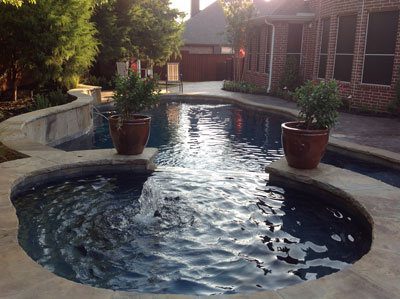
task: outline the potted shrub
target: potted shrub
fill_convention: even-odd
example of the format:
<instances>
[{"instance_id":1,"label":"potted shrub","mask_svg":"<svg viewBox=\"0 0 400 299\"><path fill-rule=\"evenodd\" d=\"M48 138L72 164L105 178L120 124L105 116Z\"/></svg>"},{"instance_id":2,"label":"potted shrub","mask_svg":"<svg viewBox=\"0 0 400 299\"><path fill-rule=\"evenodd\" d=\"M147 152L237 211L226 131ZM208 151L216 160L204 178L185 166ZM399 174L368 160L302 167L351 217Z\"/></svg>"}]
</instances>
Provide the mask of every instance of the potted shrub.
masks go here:
<instances>
[{"instance_id":1,"label":"potted shrub","mask_svg":"<svg viewBox=\"0 0 400 299\"><path fill-rule=\"evenodd\" d=\"M302 169L311 169L317 167L325 152L329 137L329 130L335 125L338 115L338 109L341 105L339 94L339 88L337 82L333 80L329 81L314 82L309 81L294 91L298 106L300 109L299 117L300 121L294 122L289 122L282 124L282 142L286 158L289 166Z\"/></svg>"},{"instance_id":2,"label":"potted shrub","mask_svg":"<svg viewBox=\"0 0 400 299\"><path fill-rule=\"evenodd\" d=\"M159 92L157 80L152 78L141 79L136 73L131 72L125 77L117 77L116 82L115 89L113 98L115 102L115 108L118 114L109 117L109 127L111 136L114 146L119 154L124 155L136 155L142 153L148 141L150 132L150 123L151 119L149 116L138 114L140 112L154 106L159 100Z\"/></svg>"}]
</instances>

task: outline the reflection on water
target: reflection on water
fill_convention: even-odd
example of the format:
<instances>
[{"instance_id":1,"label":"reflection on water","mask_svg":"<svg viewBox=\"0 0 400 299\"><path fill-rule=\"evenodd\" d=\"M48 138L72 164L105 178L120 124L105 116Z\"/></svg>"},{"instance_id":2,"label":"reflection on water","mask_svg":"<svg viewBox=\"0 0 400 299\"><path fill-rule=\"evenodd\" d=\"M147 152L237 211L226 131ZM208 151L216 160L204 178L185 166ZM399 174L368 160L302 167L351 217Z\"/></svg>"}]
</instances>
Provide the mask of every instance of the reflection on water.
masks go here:
<instances>
[{"instance_id":1,"label":"reflection on water","mask_svg":"<svg viewBox=\"0 0 400 299\"><path fill-rule=\"evenodd\" d=\"M156 159L157 165L186 167L194 169L211 169L243 171L263 171L266 165L282 157L283 153L281 146L281 133L280 124L288 119L281 116L250 110L246 110L230 105L200 105L176 103L163 103L158 108L148 112L152 117L152 123L151 134L148 146L159 148L159 153ZM95 134L61 145L61 149L72 150L92 148L112 148L112 143L108 133L108 124L102 117L95 117Z\"/></svg>"}]
</instances>

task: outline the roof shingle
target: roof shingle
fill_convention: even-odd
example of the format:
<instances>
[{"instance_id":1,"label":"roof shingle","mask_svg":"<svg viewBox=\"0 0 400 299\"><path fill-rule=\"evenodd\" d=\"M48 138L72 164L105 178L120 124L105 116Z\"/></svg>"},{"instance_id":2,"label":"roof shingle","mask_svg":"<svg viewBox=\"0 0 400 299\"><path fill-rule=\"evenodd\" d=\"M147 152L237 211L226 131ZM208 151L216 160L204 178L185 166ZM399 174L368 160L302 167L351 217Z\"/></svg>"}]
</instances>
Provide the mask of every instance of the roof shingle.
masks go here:
<instances>
[{"instance_id":1,"label":"roof shingle","mask_svg":"<svg viewBox=\"0 0 400 299\"><path fill-rule=\"evenodd\" d=\"M185 24L185 29L183 34L184 44L207 45L229 45L225 33L226 23L224 13L219 1L216 1L188 20ZM273 0L268 2L264 0L253 0L255 7L255 16L260 16L272 13L276 8L283 0Z\"/></svg>"}]
</instances>

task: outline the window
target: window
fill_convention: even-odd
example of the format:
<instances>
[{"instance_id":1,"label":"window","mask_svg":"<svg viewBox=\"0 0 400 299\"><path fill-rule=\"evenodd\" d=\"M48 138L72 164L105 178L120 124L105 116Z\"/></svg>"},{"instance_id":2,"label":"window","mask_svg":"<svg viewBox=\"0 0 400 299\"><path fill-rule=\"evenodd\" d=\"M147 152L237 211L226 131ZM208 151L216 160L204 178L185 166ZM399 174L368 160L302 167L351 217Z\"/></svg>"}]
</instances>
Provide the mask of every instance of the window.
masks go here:
<instances>
[{"instance_id":1,"label":"window","mask_svg":"<svg viewBox=\"0 0 400 299\"><path fill-rule=\"evenodd\" d=\"M299 65L300 65L301 61L302 41L303 37L303 24L289 24L288 36L287 49L287 58L292 57L297 60Z\"/></svg>"},{"instance_id":2,"label":"window","mask_svg":"<svg viewBox=\"0 0 400 299\"><path fill-rule=\"evenodd\" d=\"M257 45L256 62L256 71L259 72L260 72L260 63L261 47L261 43L262 31L260 28L257 33Z\"/></svg>"},{"instance_id":3,"label":"window","mask_svg":"<svg viewBox=\"0 0 400 299\"><path fill-rule=\"evenodd\" d=\"M396 42L399 14L397 10L388 12L370 13L368 23L367 40L364 59L363 82L364 83L386 85L390 85L392 80L394 58Z\"/></svg>"},{"instance_id":4,"label":"window","mask_svg":"<svg viewBox=\"0 0 400 299\"><path fill-rule=\"evenodd\" d=\"M337 39L335 61L334 75L334 79L342 81L351 82L351 76L353 63L355 38L357 17L355 14L350 16L343 16L339 17L339 22Z\"/></svg>"},{"instance_id":5,"label":"window","mask_svg":"<svg viewBox=\"0 0 400 299\"><path fill-rule=\"evenodd\" d=\"M267 26L266 38L266 42L265 61L265 73L269 73L270 69L270 60L271 50L272 44L271 46L272 40L272 30L271 26Z\"/></svg>"},{"instance_id":6,"label":"window","mask_svg":"<svg viewBox=\"0 0 400 299\"><path fill-rule=\"evenodd\" d=\"M322 32L321 41L320 52L319 63L318 78L326 78L326 74L328 55L329 38L330 30L330 19L324 19L322 22Z\"/></svg>"}]
</instances>

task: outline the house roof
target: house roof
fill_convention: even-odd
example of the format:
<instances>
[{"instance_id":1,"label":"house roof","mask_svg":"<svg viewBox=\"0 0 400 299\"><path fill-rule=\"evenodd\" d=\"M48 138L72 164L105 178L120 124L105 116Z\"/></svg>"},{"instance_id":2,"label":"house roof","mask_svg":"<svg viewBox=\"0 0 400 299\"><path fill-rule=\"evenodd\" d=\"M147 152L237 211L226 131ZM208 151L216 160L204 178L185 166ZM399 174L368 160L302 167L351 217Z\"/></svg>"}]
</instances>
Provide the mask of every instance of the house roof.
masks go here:
<instances>
[{"instance_id":1,"label":"house roof","mask_svg":"<svg viewBox=\"0 0 400 299\"><path fill-rule=\"evenodd\" d=\"M218 1L216 1L204 9L188 20L185 24L185 29L183 35L184 44L203 45L229 45L225 34L226 22L222 7ZM265 15L272 12L277 6L275 2L280 2L283 0L274 0L267 2L264 0L253 0L255 6L256 12L255 16Z\"/></svg>"},{"instance_id":2,"label":"house roof","mask_svg":"<svg viewBox=\"0 0 400 299\"><path fill-rule=\"evenodd\" d=\"M275 8L271 15L277 15L281 16L286 15L286 16L303 14L310 14L314 12L311 10L309 1L301 0L272 0L273 3L274 1L276 6Z\"/></svg>"},{"instance_id":3,"label":"house roof","mask_svg":"<svg viewBox=\"0 0 400 299\"><path fill-rule=\"evenodd\" d=\"M313 9L311 6L309 1L305 0L270 0L268 9L263 11L252 19L253 24L264 23L265 20L272 21L306 22L313 20L315 16Z\"/></svg>"}]
</instances>

